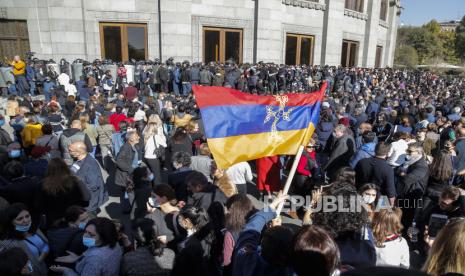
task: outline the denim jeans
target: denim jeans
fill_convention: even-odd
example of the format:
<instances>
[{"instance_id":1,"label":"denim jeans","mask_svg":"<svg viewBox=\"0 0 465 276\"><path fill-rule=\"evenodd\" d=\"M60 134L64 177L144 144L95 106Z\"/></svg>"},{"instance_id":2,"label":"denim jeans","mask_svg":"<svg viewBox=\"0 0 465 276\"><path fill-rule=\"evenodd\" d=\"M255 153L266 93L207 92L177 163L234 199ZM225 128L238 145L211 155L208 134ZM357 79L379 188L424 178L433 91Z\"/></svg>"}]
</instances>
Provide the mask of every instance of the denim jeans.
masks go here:
<instances>
[{"instance_id":1,"label":"denim jeans","mask_svg":"<svg viewBox=\"0 0 465 276\"><path fill-rule=\"evenodd\" d=\"M176 96L180 95L180 87L179 83L173 82L173 90Z\"/></svg>"},{"instance_id":2,"label":"denim jeans","mask_svg":"<svg viewBox=\"0 0 465 276\"><path fill-rule=\"evenodd\" d=\"M26 79L24 75L16 75L15 78L17 92L18 96L23 96L28 92L29 88L29 86Z\"/></svg>"},{"instance_id":3,"label":"denim jeans","mask_svg":"<svg viewBox=\"0 0 465 276\"><path fill-rule=\"evenodd\" d=\"M35 81L30 80L29 83L29 88L30 86L29 92L32 97L33 95L34 97L35 93L36 88Z\"/></svg>"},{"instance_id":4,"label":"denim jeans","mask_svg":"<svg viewBox=\"0 0 465 276\"><path fill-rule=\"evenodd\" d=\"M183 96L188 96L191 91L191 83L189 82L183 82L182 85L182 92Z\"/></svg>"}]
</instances>

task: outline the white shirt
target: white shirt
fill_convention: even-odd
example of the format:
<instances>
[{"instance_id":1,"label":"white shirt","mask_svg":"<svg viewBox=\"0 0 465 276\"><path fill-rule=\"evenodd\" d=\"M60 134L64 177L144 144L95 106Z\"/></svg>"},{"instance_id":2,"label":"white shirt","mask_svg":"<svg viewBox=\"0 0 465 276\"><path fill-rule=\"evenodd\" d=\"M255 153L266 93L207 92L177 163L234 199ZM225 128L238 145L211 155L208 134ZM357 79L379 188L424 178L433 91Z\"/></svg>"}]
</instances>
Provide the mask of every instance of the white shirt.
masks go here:
<instances>
[{"instance_id":1,"label":"white shirt","mask_svg":"<svg viewBox=\"0 0 465 276\"><path fill-rule=\"evenodd\" d=\"M138 112L137 110L134 116L134 120L137 121L143 120L146 121L146 115L144 111L139 109Z\"/></svg>"},{"instance_id":2,"label":"white shirt","mask_svg":"<svg viewBox=\"0 0 465 276\"><path fill-rule=\"evenodd\" d=\"M154 154L155 149L155 145L154 140L152 135L147 141L145 146L145 150L144 157L147 159L156 159L157 157L155 153ZM158 134L155 135L155 139L157 146L161 146L165 148L167 147L166 140L166 138L163 133L159 131Z\"/></svg>"},{"instance_id":3,"label":"white shirt","mask_svg":"<svg viewBox=\"0 0 465 276\"><path fill-rule=\"evenodd\" d=\"M391 241L386 242L382 245L385 247L376 247L375 245L376 253L377 257L376 266L400 266L408 269L410 265L409 260L410 257L409 252L409 248L407 243L405 239L400 236L398 239Z\"/></svg>"},{"instance_id":4,"label":"white shirt","mask_svg":"<svg viewBox=\"0 0 465 276\"><path fill-rule=\"evenodd\" d=\"M250 165L246 162L241 162L232 166L226 170L226 172L230 179L233 184L246 184L249 180L249 182L253 180L253 177Z\"/></svg>"},{"instance_id":5,"label":"white shirt","mask_svg":"<svg viewBox=\"0 0 465 276\"><path fill-rule=\"evenodd\" d=\"M65 86L66 91L68 92L68 96L76 96L77 90L76 86L72 84L67 85L69 86Z\"/></svg>"},{"instance_id":6,"label":"white shirt","mask_svg":"<svg viewBox=\"0 0 465 276\"><path fill-rule=\"evenodd\" d=\"M387 161L389 165L397 167L401 165L406 162L405 158L406 152L408 148L408 144L405 140L401 139L392 143L391 144L390 150L388 154L388 158Z\"/></svg>"}]
</instances>

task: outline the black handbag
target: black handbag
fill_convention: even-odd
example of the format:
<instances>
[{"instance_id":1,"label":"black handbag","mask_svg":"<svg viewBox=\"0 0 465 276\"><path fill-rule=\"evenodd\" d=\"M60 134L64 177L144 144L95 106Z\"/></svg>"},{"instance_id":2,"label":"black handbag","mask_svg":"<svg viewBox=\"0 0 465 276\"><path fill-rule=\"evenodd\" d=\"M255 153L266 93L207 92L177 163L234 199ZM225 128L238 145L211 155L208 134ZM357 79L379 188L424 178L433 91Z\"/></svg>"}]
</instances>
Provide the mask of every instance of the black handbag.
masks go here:
<instances>
[{"instance_id":1,"label":"black handbag","mask_svg":"<svg viewBox=\"0 0 465 276\"><path fill-rule=\"evenodd\" d=\"M155 135L152 135L155 147L154 152L153 152L161 161L165 161L165 148L163 146L157 145L155 137Z\"/></svg>"}]
</instances>

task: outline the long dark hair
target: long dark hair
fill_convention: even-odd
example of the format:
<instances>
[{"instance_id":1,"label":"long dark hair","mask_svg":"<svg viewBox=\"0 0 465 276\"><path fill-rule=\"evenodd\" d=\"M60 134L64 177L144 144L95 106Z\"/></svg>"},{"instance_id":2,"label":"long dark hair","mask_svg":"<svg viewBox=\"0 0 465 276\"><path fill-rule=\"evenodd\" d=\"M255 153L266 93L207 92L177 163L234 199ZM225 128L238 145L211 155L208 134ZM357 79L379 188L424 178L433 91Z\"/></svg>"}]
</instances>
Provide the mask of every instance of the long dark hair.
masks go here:
<instances>
[{"instance_id":1,"label":"long dark hair","mask_svg":"<svg viewBox=\"0 0 465 276\"><path fill-rule=\"evenodd\" d=\"M18 215L23 211L28 211L31 216L31 222L32 220L32 216L28 208L22 203L13 203L3 210L1 214L0 235L0 240L12 239L16 240L20 240L24 239L24 233L16 231L13 222ZM33 223L28 232L33 234L37 229Z\"/></svg>"},{"instance_id":2,"label":"long dark hair","mask_svg":"<svg viewBox=\"0 0 465 276\"><path fill-rule=\"evenodd\" d=\"M208 224L210 219L209 218L208 214L205 209L201 208L197 208L192 206L186 206L180 211L179 215L183 218L189 219L193 225L195 229L199 230Z\"/></svg>"},{"instance_id":3,"label":"long dark hair","mask_svg":"<svg viewBox=\"0 0 465 276\"><path fill-rule=\"evenodd\" d=\"M146 218L141 219L137 220L133 228L134 236L135 240L136 240L139 247L147 247L153 256L160 256L163 254L164 246L157 238L159 234L156 228L153 220Z\"/></svg>"},{"instance_id":4,"label":"long dark hair","mask_svg":"<svg viewBox=\"0 0 465 276\"><path fill-rule=\"evenodd\" d=\"M187 137L187 133L186 128L182 127L178 127L173 135L173 137L172 138L175 143L182 143Z\"/></svg>"},{"instance_id":5,"label":"long dark hair","mask_svg":"<svg viewBox=\"0 0 465 276\"><path fill-rule=\"evenodd\" d=\"M437 180L442 181L448 181L452 178L453 174L453 166L452 161L450 155L444 152L439 152L434 158L432 163L430 166L430 173L431 177Z\"/></svg>"},{"instance_id":6,"label":"long dark hair","mask_svg":"<svg viewBox=\"0 0 465 276\"><path fill-rule=\"evenodd\" d=\"M76 185L78 185L80 180L74 175L71 172L64 160L60 158L52 158L49 163L47 169L45 173L45 177L43 181L42 190L52 195L56 195L61 193L65 193L69 191Z\"/></svg>"},{"instance_id":7,"label":"long dark hair","mask_svg":"<svg viewBox=\"0 0 465 276\"><path fill-rule=\"evenodd\" d=\"M242 230L251 214L255 211L255 209L252 202L246 195L242 194L235 194L226 202L226 206L228 210L225 221L225 228L232 232L238 232Z\"/></svg>"}]
</instances>

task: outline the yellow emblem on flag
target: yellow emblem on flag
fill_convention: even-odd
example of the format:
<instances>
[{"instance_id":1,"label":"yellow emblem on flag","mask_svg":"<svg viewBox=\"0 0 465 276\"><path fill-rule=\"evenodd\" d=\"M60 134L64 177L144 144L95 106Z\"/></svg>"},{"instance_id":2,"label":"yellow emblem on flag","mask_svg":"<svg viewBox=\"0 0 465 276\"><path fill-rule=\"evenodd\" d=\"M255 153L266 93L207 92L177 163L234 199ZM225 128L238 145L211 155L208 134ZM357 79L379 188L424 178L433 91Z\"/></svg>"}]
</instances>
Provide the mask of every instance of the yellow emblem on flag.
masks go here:
<instances>
[{"instance_id":1,"label":"yellow emblem on flag","mask_svg":"<svg viewBox=\"0 0 465 276\"><path fill-rule=\"evenodd\" d=\"M285 121L290 121L290 115L294 108L289 108L286 112L285 110L286 104L289 100L287 95L276 95L275 98L276 101L279 102L279 106L277 110L273 110L273 105L266 106L266 117L264 120L264 124L268 122L273 119L271 127L271 131L269 134L268 139L269 143L275 143L282 142L284 139L279 133L277 129L277 123L282 119Z\"/></svg>"}]
</instances>

